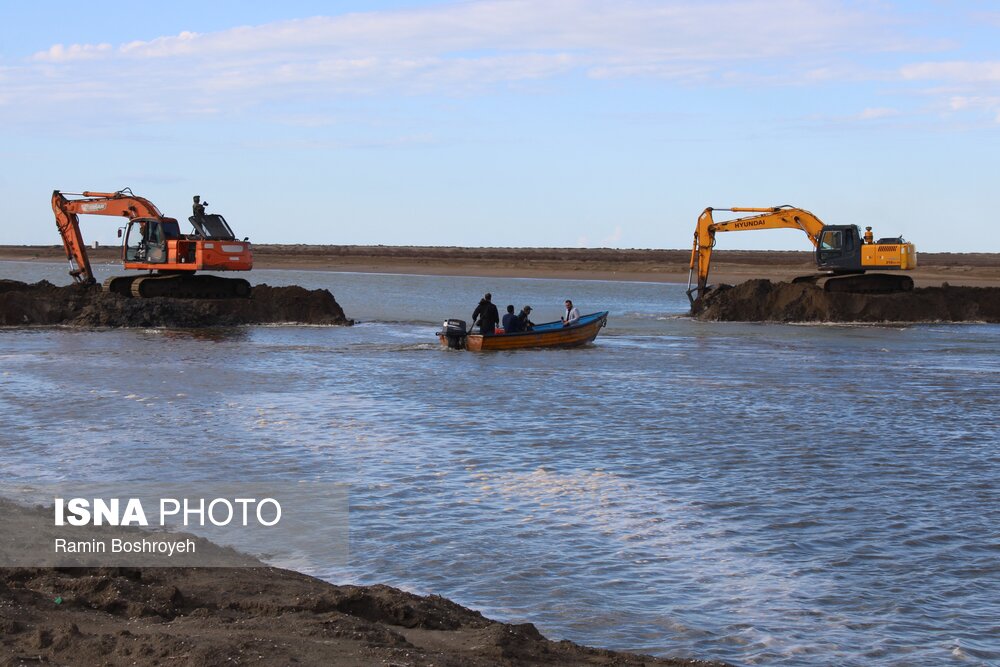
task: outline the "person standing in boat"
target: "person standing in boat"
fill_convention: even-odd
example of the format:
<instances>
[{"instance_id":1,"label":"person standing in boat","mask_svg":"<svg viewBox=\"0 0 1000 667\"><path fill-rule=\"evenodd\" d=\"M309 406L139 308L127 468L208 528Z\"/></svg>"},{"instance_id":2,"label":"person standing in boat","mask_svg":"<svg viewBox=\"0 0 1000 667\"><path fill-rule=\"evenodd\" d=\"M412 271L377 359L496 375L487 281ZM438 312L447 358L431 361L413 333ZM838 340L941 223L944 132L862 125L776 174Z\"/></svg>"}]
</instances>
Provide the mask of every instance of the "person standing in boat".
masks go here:
<instances>
[{"instance_id":1,"label":"person standing in boat","mask_svg":"<svg viewBox=\"0 0 1000 667\"><path fill-rule=\"evenodd\" d=\"M528 319L529 315L532 310L531 306L527 305L520 311L517 317L518 323L519 331L530 331L534 328L535 324Z\"/></svg>"},{"instance_id":2,"label":"person standing in boat","mask_svg":"<svg viewBox=\"0 0 1000 667\"><path fill-rule=\"evenodd\" d=\"M573 304L571 300L565 300L565 307L566 311L561 319L564 327L573 325L580 317L579 311Z\"/></svg>"},{"instance_id":3,"label":"person standing in boat","mask_svg":"<svg viewBox=\"0 0 1000 667\"><path fill-rule=\"evenodd\" d=\"M496 327L500 320L499 314L497 308L492 302L492 297L491 293L486 293L475 309L472 315L472 320L474 324L479 319L481 334L485 336L494 335Z\"/></svg>"},{"instance_id":4,"label":"person standing in boat","mask_svg":"<svg viewBox=\"0 0 1000 667\"><path fill-rule=\"evenodd\" d=\"M508 305L506 309L507 313L503 316L502 323L502 328L506 334L519 332L519 323L518 318L514 311L515 310L513 305Z\"/></svg>"}]
</instances>

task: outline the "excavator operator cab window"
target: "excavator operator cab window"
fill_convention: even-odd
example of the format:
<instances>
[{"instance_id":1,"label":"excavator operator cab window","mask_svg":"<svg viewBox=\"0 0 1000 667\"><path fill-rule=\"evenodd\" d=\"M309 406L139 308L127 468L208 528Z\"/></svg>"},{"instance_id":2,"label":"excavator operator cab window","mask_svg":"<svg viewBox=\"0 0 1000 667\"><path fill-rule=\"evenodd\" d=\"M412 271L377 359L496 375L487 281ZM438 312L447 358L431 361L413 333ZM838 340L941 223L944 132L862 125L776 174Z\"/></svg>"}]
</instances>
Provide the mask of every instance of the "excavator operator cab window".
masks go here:
<instances>
[{"instance_id":1,"label":"excavator operator cab window","mask_svg":"<svg viewBox=\"0 0 1000 667\"><path fill-rule=\"evenodd\" d=\"M125 261L145 261L147 244L146 239L146 229L147 223L134 221L129 223L126 230L125 245Z\"/></svg>"},{"instance_id":2,"label":"excavator operator cab window","mask_svg":"<svg viewBox=\"0 0 1000 667\"><path fill-rule=\"evenodd\" d=\"M818 248L818 260L821 265L831 262L839 262L847 255L851 254L853 244L850 242L849 235L845 230L841 229L831 230L829 229L822 232L820 236Z\"/></svg>"},{"instance_id":3,"label":"excavator operator cab window","mask_svg":"<svg viewBox=\"0 0 1000 667\"><path fill-rule=\"evenodd\" d=\"M829 250L840 250L842 247L842 231L826 231L822 233L820 241L820 250L826 251Z\"/></svg>"},{"instance_id":4,"label":"excavator operator cab window","mask_svg":"<svg viewBox=\"0 0 1000 667\"><path fill-rule=\"evenodd\" d=\"M167 257L166 240L171 231L168 227L166 230L159 221L151 220L138 220L130 222L126 233L125 248L125 261L160 263L165 262Z\"/></svg>"}]
</instances>

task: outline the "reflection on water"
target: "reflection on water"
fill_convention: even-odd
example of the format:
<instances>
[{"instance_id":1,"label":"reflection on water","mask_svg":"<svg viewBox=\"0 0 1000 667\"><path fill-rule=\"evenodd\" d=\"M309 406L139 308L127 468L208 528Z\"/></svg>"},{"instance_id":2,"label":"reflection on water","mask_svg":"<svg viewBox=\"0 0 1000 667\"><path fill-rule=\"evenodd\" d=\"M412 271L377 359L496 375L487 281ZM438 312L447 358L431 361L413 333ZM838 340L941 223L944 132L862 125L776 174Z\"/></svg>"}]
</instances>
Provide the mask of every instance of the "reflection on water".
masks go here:
<instances>
[{"instance_id":1,"label":"reflection on water","mask_svg":"<svg viewBox=\"0 0 1000 667\"><path fill-rule=\"evenodd\" d=\"M0 330L1 473L6 480L37 482L81 477L95 480L230 479L320 479L351 483L351 556L348 567L319 569L321 576L441 594L504 619L532 621L551 636L656 653L725 659L740 664L982 664L1000 660L996 641L1000 594L998 396L1000 327L983 325L894 327L730 325L701 323L681 317L687 303L680 285L429 277L258 271L257 280L330 288L360 326L338 327L251 327L219 332ZM444 318L468 316L484 290L492 290L498 304L533 305L540 319L554 319L565 297L587 311L609 309L612 317L594 346L579 350L477 354L440 350L432 335ZM0 263L0 277L14 277L9 263Z\"/></svg>"}]
</instances>

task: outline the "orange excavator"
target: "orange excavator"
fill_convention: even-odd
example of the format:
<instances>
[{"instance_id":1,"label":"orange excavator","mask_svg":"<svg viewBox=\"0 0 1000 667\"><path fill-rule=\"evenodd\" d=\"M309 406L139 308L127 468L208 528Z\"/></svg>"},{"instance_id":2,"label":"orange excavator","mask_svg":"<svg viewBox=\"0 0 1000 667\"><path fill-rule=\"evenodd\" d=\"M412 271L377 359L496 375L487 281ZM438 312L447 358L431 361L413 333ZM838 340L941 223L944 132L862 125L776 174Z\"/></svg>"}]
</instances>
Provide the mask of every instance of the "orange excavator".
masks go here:
<instances>
[{"instance_id":1,"label":"orange excavator","mask_svg":"<svg viewBox=\"0 0 1000 667\"><path fill-rule=\"evenodd\" d=\"M149 272L145 275L119 276L107 279L103 285L105 291L131 297L220 298L248 297L252 288L246 279L195 274L200 271L246 271L252 268L251 244L246 240L238 241L222 215L202 213L188 218L194 231L182 235L177 219L163 216L153 203L127 188L116 192L52 193L52 207L70 266L70 274L77 283L86 285L96 283L79 225L79 214L126 217L129 222L117 232L122 241L122 261L125 269Z\"/></svg>"},{"instance_id":2,"label":"orange excavator","mask_svg":"<svg viewBox=\"0 0 1000 667\"><path fill-rule=\"evenodd\" d=\"M715 233L722 232L786 228L802 230L814 245L817 268L821 273L795 278L792 282L808 282L822 286L826 292L888 293L912 290L914 281L909 276L865 272L873 270L911 270L917 266L916 246L900 237L874 239L871 227L867 227L863 237L857 225L827 225L807 210L786 205L766 208L706 208L698 219L691 256L687 295L692 303L709 290L708 278L712 252L716 244ZM718 222L713 219L713 211L753 213L754 215ZM697 286L692 288L692 278L697 271Z\"/></svg>"}]
</instances>

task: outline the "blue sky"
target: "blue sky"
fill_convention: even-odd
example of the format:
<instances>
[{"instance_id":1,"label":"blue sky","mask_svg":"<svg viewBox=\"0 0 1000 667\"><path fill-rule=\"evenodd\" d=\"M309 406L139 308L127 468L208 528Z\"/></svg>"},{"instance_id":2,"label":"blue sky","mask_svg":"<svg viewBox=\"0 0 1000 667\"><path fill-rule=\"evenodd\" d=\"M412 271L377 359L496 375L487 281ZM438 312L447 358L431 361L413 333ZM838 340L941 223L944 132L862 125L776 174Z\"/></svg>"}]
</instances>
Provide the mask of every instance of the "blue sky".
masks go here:
<instances>
[{"instance_id":1,"label":"blue sky","mask_svg":"<svg viewBox=\"0 0 1000 667\"><path fill-rule=\"evenodd\" d=\"M187 217L192 194L200 194L242 234L259 243L581 246L688 248L697 216L704 207L798 205L829 223L872 225L877 235L903 235L923 251L1000 252L996 206L1000 145L1000 2L707 1L497 0L466 2L288 2L135 3L97 2L4 3L0 13L0 189L5 205L0 244L58 243L49 201L51 191L114 190L127 186L154 201L168 216ZM806 238L788 230L721 236L719 248L808 249ZM91 216L83 222L87 239L115 243L116 221Z\"/></svg>"}]
</instances>

